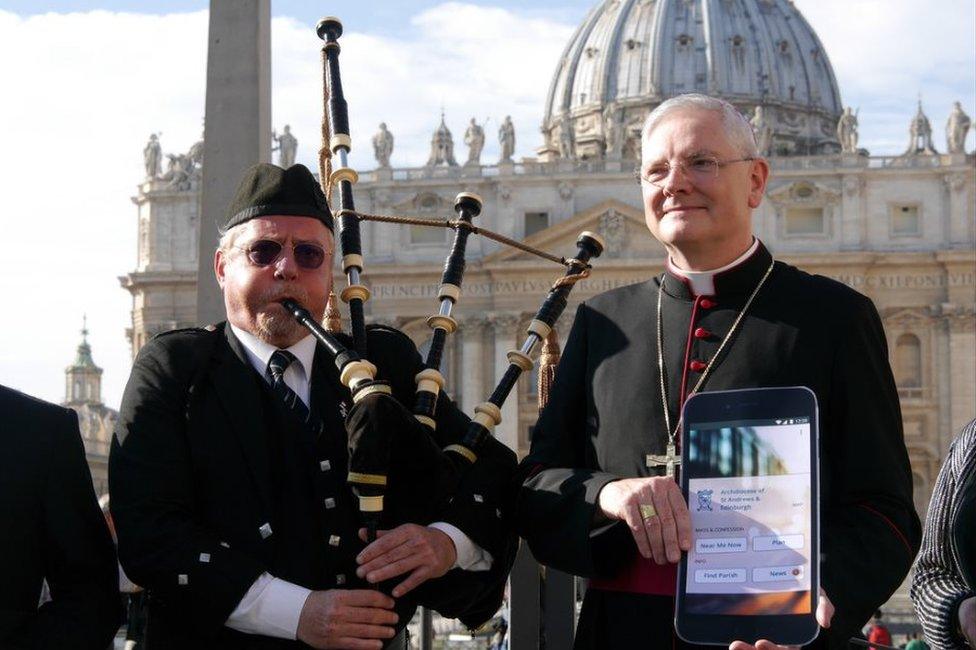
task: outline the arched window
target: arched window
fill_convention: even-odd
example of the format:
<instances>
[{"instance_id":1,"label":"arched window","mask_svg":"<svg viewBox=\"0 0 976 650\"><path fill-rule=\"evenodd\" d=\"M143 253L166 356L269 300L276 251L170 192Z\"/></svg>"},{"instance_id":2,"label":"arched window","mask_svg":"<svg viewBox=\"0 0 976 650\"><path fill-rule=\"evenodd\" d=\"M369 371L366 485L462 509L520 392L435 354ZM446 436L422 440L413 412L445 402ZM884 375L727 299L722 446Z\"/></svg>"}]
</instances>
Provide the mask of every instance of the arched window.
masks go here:
<instances>
[{"instance_id":1,"label":"arched window","mask_svg":"<svg viewBox=\"0 0 976 650\"><path fill-rule=\"evenodd\" d=\"M895 349L895 361L896 383L899 387L910 388L917 388L922 386L921 344L918 337L913 334L905 333L897 338Z\"/></svg>"}]
</instances>

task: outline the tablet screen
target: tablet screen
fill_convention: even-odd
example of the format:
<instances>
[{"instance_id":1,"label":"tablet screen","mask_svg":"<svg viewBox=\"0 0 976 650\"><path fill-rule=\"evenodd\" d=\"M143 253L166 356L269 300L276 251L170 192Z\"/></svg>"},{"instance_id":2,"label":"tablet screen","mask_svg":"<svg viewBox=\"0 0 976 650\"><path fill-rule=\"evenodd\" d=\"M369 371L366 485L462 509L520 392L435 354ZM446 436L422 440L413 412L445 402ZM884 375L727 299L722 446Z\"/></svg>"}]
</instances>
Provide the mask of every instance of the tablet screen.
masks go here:
<instances>
[{"instance_id":1,"label":"tablet screen","mask_svg":"<svg viewBox=\"0 0 976 650\"><path fill-rule=\"evenodd\" d=\"M767 614L809 614L811 610L811 425L808 416L789 419L729 421L687 425L685 436L689 504L694 540L687 559L685 611L691 614L745 615Z\"/></svg>"}]
</instances>

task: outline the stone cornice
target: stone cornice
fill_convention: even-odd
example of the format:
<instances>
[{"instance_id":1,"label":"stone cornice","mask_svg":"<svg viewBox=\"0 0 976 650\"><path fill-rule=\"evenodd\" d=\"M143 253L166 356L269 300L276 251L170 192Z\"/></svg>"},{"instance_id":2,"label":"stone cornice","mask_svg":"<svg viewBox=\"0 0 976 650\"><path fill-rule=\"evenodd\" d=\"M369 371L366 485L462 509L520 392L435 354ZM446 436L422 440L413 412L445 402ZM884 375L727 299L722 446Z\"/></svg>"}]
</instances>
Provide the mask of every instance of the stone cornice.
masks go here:
<instances>
[{"instance_id":1,"label":"stone cornice","mask_svg":"<svg viewBox=\"0 0 976 650\"><path fill-rule=\"evenodd\" d=\"M121 287L132 290L149 285L188 285L195 286L197 282L197 273L193 271L135 271L118 277Z\"/></svg>"}]
</instances>

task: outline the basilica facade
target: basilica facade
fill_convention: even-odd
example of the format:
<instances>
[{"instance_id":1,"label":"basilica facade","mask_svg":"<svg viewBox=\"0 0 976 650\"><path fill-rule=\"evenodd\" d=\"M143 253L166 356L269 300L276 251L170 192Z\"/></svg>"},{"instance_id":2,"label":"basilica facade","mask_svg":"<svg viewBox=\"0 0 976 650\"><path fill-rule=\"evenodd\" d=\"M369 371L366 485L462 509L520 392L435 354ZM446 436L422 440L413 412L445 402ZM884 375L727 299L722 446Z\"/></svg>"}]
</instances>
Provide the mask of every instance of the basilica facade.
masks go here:
<instances>
[{"instance_id":1,"label":"basilica facade","mask_svg":"<svg viewBox=\"0 0 976 650\"><path fill-rule=\"evenodd\" d=\"M542 142L531 156L513 156L514 135L499 132L504 155L500 161L481 162L484 134L468 126L466 163L455 161L452 136L443 118L433 134L430 161L423 168L399 168L380 134L376 169L361 172L355 200L361 212L450 219L456 193L475 192L485 200L476 224L559 255L572 256L579 231L598 231L607 242L607 252L595 262L592 276L578 284L557 332L564 342L575 304L607 289L645 280L663 271L664 251L647 233L634 169L639 155L641 125L648 112L665 99L689 91L727 98L749 118L773 170L764 202L754 215L755 233L780 260L845 283L871 298L882 316L900 397L915 483L915 504L923 517L940 464L954 433L976 413L976 158L964 148L969 119L959 109L946 128L946 144L937 141L922 104L905 107L906 149L902 155L876 156L857 145L857 115L844 107L828 55L807 22L789 0L740 3L717 0L606 0L596 5L571 39L557 65L541 117ZM461 327L449 340L443 364L448 390L467 412L486 398L509 365L505 354L520 344L546 290L563 269L556 265L478 237L471 237L462 297L456 310ZM141 183L134 199L139 227L137 267L119 280L134 298L129 339L134 354L154 333L195 324L199 198L199 165L188 155ZM363 227L368 319L400 327L424 350L430 333L425 321L433 313L449 236L448 230L367 222ZM538 410L535 378L525 378L506 405L496 435L521 454L527 452Z\"/></svg>"}]
</instances>

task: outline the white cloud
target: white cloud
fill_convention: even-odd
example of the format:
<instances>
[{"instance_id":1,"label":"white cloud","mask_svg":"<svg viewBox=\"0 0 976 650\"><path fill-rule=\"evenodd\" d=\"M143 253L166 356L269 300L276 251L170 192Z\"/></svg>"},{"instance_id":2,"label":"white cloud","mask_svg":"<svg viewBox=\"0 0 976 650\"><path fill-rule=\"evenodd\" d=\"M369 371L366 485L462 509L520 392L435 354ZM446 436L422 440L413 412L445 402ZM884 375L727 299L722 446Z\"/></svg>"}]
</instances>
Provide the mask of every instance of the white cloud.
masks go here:
<instances>
[{"instance_id":1,"label":"white cloud","mask_svg":"<svg viewBox=\"0 0 976 650\"><path fill-rule=\"evenodd\" d=\"M165 153L184 152L200 135L204 107L207 12L165 15L128 14L102 11L22 17L0 10L0 58L14 64L3 66L0 83L12 93L0 106L0 122L8 155L0 158L0 175L15 192L7 194L0 216L8 253L8 273L0 274L0 294L7 299L0 325L0 382L55 402L63 398L62 372L74 357L83 313L87 313L94 358L104 369L103 394L106 403L117 406L131 364L124 330L130 323L131 300L116 279L135 267L136 211L130 200L142 175L141 151L150 133L159 131ZM511 12L449 3L418 15L401 38L382 38L353 31L343 35L341 60L354 140L353 165L363 170L374 167L370 139L380 121L386 121L398 139L392 161L401 166L424 164L442 103L458 146L469 116L492 117L486 132L494 134L501 117L510 113L519 129L518 153L528 156L538 144L537 126L550 73L572 27L537 18L518 24ZM275 127L290 123L299 141L299 160L315 169L321 108L320 44L312 28L288 18L273 19L273 106ZM480 26L472 38L443 39L443 33L461 34L472 23ZM498 158L498 142L490 136L482 159Z\"/></svg>"},{"instance_id":2,"label":"white cloud","mask_svg":"<svg viewBox=\"0 0 976 650\"><path fill-rule=\"evenodd\" d=\"M118 403L129 366L129 351L124 332L129 323L130 298L115 278L134 268L136 212L130 200L142 171L141 149L151 131L161 130L166 146L185 150L200 134L204 91L207 17L205 12L160 16L103 12L35 15L26 19L0 10L0 52L5 99L0 105L0 121L7 155L0 157L0 176L4 179L5 199L0 216L7 255L0 291L5 301L0 328L0 382L56 402L63 398L63 369L74 359L83 313L87 313L94 358L105 369L103 394L109 405Z\"/></svg>"},{"instance_id":3,"label":"white cloud","mask_svg":"<svg viewBox=\"0 0 976 650\"><path fill-rule=\"evenodd\" d=\"M908 145L908 125L915 113L918 94L922 94L923 106L932 124L935 143L939 150L945 150L944 125L954 101L959 100L970 115L976 113L976 75L973 68L976 55L976 5L970 0L944 0L925 4L912 0L795 0L796 4L818 34L834 68L845 105L859 106L861 142L876 154L898 154Z\"/></svg>"},{"instance_id":4,"label":"white cloud","mask_svg":"<svg viewBox=\"0 0 976 650\"><path fill-rule=\"evenodd\" d=\"M87 312L95 360L104 367L105 402L117 406L130 364L125 334L131 303L116 278L134 268L136 211L129 199L142 175L141 151L150 132L160 131L165 152L183 152L199 137L204 107L207 12L161 15L92 12L21 17L0 10L0 83L6 92L0 115L7 155L0 158L0 173L6 192L0 218L7 256L0 291L5 300L0 326L0 382L56 402L63 398L62 370L73 359L83 312ZM397 138L392 162L399 166L423 165L443 105L459 156L463 159L462 135L469 118L489 119L483 161L495 161L500 153L496 135L501 118L510 114L517 128L517 156L532 155L542 141L538 130L554 65L576 26L539 14L450 2L419 13L392 38L351 30L341 38L343 79L352 122L354 167L370 170L374 165L369 139L384 120ZM861 108L861 141L878 154L904 148L917 92L921 91L941 148L944 121L954 99L961 99L970 115L976 114L973 66L974 10L971 0L944 0L924 7L913 0L795 0L822 39L836 71L844 102ZM315 168L321 106L320 42L311 26L281 16L272 20L274 126L290 124L299 141L299 161Z\"/></svg>"},{"instance_id":5,"label":"white cloud","mask_svg":"<svg viewBox=\"0 0 976 650\"><path fill-rule=\"evenodd\" d=\"M370 141L380 122L386 122L396 139L392 163L399 166L422 166L427 160L431 135L439 123L442 105L455 141L457 157L461 157L463 133L471 116L488 121L482 161L496 161L501 152L495 135L502 119L510 114L517 128L517 155L532 155L541 142L538 130L552 70L574 27L541 19L520 19L511 11L449 2L416 15L402 37L386 38L349 30L340 38L342 78L349 109L353 142L353 165L364 170L375 166ZM289 19L275 19L273 28L274 56L273 78L275 122L290 122L300 141L299 160L314 165L321 108L321 73L317 51L321 43L312 29Z\"/></svg>"}]
</instances>

